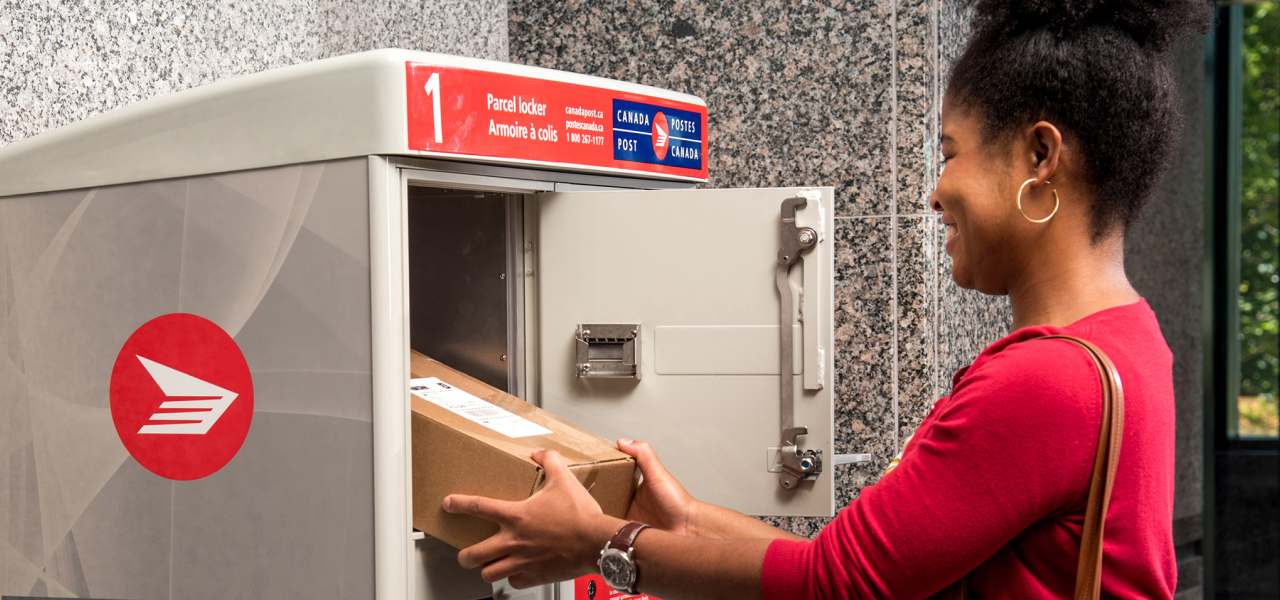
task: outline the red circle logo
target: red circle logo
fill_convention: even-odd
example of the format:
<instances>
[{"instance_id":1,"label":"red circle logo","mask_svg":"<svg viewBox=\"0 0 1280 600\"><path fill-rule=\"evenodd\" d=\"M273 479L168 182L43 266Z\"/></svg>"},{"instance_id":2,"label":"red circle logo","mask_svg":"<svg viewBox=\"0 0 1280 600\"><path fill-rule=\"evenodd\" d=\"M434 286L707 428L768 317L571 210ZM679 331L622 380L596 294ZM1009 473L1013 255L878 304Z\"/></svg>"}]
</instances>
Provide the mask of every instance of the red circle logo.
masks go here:
<instances>
[{"instance_id":1,"label":"red circle logo","mask_svg":"<svg viewBox=\"0 0 1280 600\"><path fill-rule=\"evenodd\" d=\"M663 112L659 112L654 115L652 126L652 139L655 156L660 160L664 160L670 146L669 129L667 118Z\"/></svg>"},{"instance_id":2,"label":"red circle logo","mask_svg":"<svg viewBox=\"0 0 1280 600\"><path fill-rule=\"evenodd\" d=\"M252 378L245 358L232 338L217 324L194 314L176 313L158 316L139 327L124 343L114 364L110 385L111 413L117 433L129 453L143 466L157 475L174 480L195 480L211 475L230 462L242 445L250 428L253 412Z\"/></svg>"}]
</instances>

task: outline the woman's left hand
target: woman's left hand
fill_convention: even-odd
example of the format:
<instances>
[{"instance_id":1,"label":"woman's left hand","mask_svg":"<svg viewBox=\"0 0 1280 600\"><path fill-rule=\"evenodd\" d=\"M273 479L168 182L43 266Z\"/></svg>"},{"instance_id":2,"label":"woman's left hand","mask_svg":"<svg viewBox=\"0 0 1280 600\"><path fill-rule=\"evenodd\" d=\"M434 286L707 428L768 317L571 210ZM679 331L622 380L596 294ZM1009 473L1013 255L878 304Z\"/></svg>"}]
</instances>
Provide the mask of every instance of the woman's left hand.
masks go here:
<instances>
[{"instance_id":1,"label":"woman's left hand","mask_svg":"<svg viewBox=\"0 0 1280 600\"><path fill-rule=\"evenodd\" d=\"M530 457L544 468L546 476L543 487L526 500L517 502L457 494L447 496L443 502L444 511L482 518L499 524L499 533L459 552L458 561L465 568L483 567L481 577L491 583L508 577L513 587L521 588L569 579L592 570L602 546L625 521L604 515L599 505L570 471L560 454L552 450L538 450Z\"/></svg>"}]
</instances>

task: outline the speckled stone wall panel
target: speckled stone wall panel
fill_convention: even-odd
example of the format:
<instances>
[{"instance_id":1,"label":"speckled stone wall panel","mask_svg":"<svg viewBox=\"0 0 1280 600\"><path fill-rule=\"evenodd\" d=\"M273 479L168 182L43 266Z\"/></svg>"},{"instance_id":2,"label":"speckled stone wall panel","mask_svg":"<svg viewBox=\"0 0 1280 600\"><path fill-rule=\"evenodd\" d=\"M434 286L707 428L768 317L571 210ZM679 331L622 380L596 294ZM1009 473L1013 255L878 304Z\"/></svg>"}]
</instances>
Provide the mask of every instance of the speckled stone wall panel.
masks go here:
<instances>
[{"instance_id":1,"label":"speckled stone wall panel","mask_svg":"<svg viewBox=\"0 0 1280 600\"><path fill-rule=\"evenodd\" d=\"M857 496L859 490L877 480L890 459L897 452L895 399L893 363L894 347L894 320L885 317L894 313L893 271L895 259L892 246L894 219L886 216L837 220L836 251L836 312L834 317L836 353L835 453L870 453L872 462L838 467L836 472L838 505L843 506Z\"/></svg>"},{"instance_id":2,"label":"speckled stone wall panel","mask_svg":"<svg viewBox=\"0 0 1280 600\"><path fill-rule=\"evenodd\" d=\"M1181 136L1182 142L1175 146L1170 168L1156 188L1151 199L1131 229L1126 241L1126 269L1134 286L1149 302L1157 316L1163 333L1174 355L1174 386L1177 410L1177 421L1175 518L1201 514L1203 507L1203 345L1205 291L1202 280L1193 266L1201 264L1204 254L1204 152L1203 107L1199 90L1203 88L1203 45L1198 41L1173 52L1181 94L1181 113L1187 117Z\"/></svg>"},{"instance_id":3,"label":"speckled stone wall panel","mask_svg":"<svg viewBox=\"0 0 1280 600\"><path fill-rule=\"evenodd\" d=\"M934 0L936 7L938 34L938 60L940 67L942 88L938 89L940 93L945 93L945 87L950 66L957 60L963 50L969 34L969 10L960 2L953 0ZM937 106L941 107L941 96L934 100Z\"/></svg>"},{"instance_id":4,"label":"speckled stone wall panel","mask_svg":"<svg viewBox=\"0 0 1280 600\"><path fill-rule=\"evenodd\" d=\"M505 60L507 56L507 3L502 0L395 1L364 3L337 0L309 0L258 2L187 2L144 0L139 2L59 2L0 0L0 146L127 104L237 75L369 49L399 47Z\"/></svg>"},{"instance_id":5,"label":"speckled stone wall panel","mask_svg":"<svg viewBox=\"0 0 1280 600\"><path fill-rule=\"evenodd\" d=\"M637 0L626 2L556 1L515 2L510 8L511 57L513 61L660 86L701 96L709 105L710 187L806 185L832 185L837 187L836 214L840 216L889 214L892 202L893 0L814 2L763 1L750 3Z\"/></svg>"},{"instance_id":6,"label":"speckled stone wall panel","mask_svg":"<svg viewBox=\"0 0 1280 600\"><path fill-rule=\"evenodd\" d=\"M936 323L932 316L937 297L936 255L931 222L938 218L932 214L928 199L936 181L935 161L937 132L936 103L938 41L937 2L916 0L897 0L895 7L895 127L894 162L895 178L894 271L894 383L896 420L895 451L899 450L927 413L935 401L933 379L936 369Z\"/></svg>"},{"instance_id":7,"label":"speckled stone wall panel","mask_svg":"<svg viewBox=\"0 0 1280 600\"><path fill-rule=\"evenodd\" d=\"M350 0L317 0L317 30L325 42L325 51L330 55L339 55L377 48L394 47L508 61L507 2L500 0L395 0L388 2L354 2Z\"/></svg>"},{"instance_id":8,"label":"speckled stone wall panel","mask_svg":"<svg viewBox=\"0 0 1280 600\"><path fill-rule=\"evenodd\" d=\"M896 220L896 243L895 258L896 282L895 309L896 381L897 433L896 450L901 448L933 406L938 396L934 380L937 367L936 322L934 315L937 309L938 279L935 266L938 260L936 236L940 233L935 225L937 221L933 216L899 216Z\"/></svg>"},{"instance_id":9,"label":"speckled stone wall panel","mask_svg":"<svg viewBox=\"0 0 1280 600\"><path fill-rule=\"evenodd\" d=\"M927 199L932 189L936 173L933 164L936 135L933 116L939 110L934 104L937 46L937 30L933 3L926 0L895 0L895 46L894 117L895 131L894 157L896 214L928 214L930 210Z\"/></svg>"}]
</instances>

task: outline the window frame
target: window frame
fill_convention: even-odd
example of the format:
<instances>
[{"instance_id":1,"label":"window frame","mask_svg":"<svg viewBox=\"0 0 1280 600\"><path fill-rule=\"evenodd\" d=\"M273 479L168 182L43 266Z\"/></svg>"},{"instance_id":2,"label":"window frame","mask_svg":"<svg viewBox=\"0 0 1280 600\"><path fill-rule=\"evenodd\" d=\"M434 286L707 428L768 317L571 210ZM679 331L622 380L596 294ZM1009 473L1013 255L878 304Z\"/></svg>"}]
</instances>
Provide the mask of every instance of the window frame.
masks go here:
<instances>
[{"instance_id":1,"label":"window frame","mask_svg":"<svg viewBox=\"0 0 1280 600\"><path fill-rule=\"evenodd\" d=\"M1218 7L1207 60L1208 88L1209 194L1206 218L1207 279L1209 326L1205 369L1206 421L1212 433L1212 447L1218 451L1237 450L1280 451L1280 438L1242 437L1237 434L1240 363L1238 290L1240 281L1242 168L1243 78L1243 5L1231 4Z\"/></svg>"}]
</instances>

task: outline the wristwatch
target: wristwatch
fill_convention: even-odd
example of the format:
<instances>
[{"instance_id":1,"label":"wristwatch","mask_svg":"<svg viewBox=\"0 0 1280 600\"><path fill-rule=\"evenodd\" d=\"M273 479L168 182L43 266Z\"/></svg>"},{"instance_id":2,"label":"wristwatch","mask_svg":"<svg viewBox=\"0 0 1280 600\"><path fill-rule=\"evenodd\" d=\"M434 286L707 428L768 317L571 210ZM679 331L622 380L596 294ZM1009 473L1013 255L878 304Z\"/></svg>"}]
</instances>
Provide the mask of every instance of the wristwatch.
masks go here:
<instances>
[{"instance_id":1,"label":"wristwatch","mask_svg":"<svg viewBox=\"0 0 1280 600\"><path fill-rule=\"evenodd\" d=\"M638 574L634 558L634 543L637 535L649 525L637 522L631 522L621 527L617 532L605 545L600 554L597 565L606 583L615 590L631 594L637 593L635 586Z\"/></svg>"}]
</instances>

